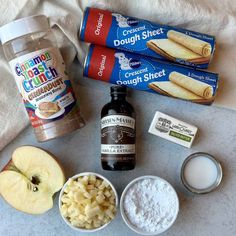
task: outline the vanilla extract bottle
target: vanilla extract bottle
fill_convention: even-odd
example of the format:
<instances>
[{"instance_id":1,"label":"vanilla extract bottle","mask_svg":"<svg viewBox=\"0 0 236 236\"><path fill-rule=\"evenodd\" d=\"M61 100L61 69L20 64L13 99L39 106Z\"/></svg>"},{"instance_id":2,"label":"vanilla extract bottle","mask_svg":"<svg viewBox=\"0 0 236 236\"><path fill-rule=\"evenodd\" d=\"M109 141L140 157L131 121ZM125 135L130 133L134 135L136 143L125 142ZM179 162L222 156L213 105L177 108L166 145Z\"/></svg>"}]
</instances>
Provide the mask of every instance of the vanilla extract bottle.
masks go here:
<instances>
[{"instance_id":1,"label":"vanilla extract bottle","mask_svg":"<svg viewBox=\"0 0 236 236\"><path fill-rule=\"evenodd\" d=\"M112 86L110 91L111 97L111 101L105 105L102 109L101 114L101 162L103 170L131 170L135 168L136 159L135 156L135 138L136 134L135 127L135 113L134 109L131 104L126 101L126 93L127 95L126 87L118 86Z\"/></svg>"}]
</instances>

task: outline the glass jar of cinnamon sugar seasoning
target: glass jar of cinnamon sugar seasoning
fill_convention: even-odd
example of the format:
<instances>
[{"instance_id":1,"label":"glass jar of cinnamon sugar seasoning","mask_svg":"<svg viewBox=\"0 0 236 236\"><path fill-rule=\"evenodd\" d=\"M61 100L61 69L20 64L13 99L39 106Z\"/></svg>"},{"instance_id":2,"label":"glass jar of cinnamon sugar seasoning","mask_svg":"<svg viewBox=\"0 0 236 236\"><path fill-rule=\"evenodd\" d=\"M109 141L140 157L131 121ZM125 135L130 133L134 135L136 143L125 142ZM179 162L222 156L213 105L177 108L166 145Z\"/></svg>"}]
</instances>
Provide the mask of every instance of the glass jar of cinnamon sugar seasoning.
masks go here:
<instances>
[{"instance_id":1,"label":"glass jar of cinnamon sugar seasoning","mask_svg":"<svg viewBox=\"0 0 236 236\"><path fill-rule=\"evenodd\" d=\"M65 69L65 64L58 48L53 34L50 29L47 17L43 15L37 15L24 18L11 22L1 27L0 32L1 41L3 45L4 53L9 63L17 85L20 92L38 141L46 141L66 134L84 126L84 122L80 114L80 111L69 79Z\"/></svg>"}]
</instances>

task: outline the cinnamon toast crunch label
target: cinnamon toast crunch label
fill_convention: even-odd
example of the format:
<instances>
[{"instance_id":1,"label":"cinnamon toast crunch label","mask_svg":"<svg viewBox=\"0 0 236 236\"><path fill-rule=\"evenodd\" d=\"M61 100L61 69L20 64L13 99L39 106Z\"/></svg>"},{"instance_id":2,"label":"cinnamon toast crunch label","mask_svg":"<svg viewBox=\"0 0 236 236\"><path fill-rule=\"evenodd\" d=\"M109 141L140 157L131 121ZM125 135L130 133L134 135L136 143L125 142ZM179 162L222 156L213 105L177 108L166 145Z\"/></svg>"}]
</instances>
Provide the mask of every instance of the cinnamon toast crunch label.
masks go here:
<instances>
[{"instance_id":1,"label":"cinnamon toast crunch label","mask_svg":"<svg viewBox=\"0 0 236 236\"><path fill-rule=\"evenodd\" d=\"M73 93L70 81L66 74L64 62L58 48L46 48L15 58L9 62L17 85L20 92L33 127L37 127L56 120L61 119L75 107L76 99Z\"/></svg>"}]
</instances>

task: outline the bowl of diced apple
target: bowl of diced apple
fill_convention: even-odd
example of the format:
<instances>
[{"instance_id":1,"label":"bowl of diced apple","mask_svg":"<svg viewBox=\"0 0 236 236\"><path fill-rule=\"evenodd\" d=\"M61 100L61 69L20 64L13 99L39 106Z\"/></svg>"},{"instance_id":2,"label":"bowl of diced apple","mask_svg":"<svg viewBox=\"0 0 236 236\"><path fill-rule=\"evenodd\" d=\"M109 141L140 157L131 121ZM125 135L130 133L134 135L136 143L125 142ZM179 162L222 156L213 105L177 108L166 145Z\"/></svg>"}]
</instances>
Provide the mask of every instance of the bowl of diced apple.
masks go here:
<instances>
[{"instance_id":1,"label":"bowl of diced apple","mask_svg":"<svg viewBox=\"0 0 236 236\"><path fill-rule=\"evenodd\" d=\"M116 191L114 187L111 182L101 175L91 172L85 172L76 175L68 179L61 191L59 197L59 207L60 213L65 223L75 230L83 232L94 232L102 229L105 227L115 218L117 210L118 204L118 196Z\"/></svg>"}]
</instances>

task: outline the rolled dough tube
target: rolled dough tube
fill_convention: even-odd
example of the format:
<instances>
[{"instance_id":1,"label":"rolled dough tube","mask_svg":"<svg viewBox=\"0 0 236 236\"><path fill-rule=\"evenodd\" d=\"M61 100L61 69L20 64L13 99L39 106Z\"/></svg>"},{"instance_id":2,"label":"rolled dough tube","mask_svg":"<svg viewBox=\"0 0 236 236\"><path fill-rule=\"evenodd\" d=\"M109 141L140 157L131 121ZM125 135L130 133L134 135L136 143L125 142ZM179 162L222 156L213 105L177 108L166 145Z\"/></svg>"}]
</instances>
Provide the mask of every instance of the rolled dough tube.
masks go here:
<instances>
[{"instance_id":1,"label":"rolled dough tube","mask_svg":"<svg viewBox=\"0 0 236 236\"><path fill-rule=\"evenodd\" d=\"M155 51L159 53L157 50L159 48L169 55L175 58L180 58L186 60L190 60L195 59L202 58L202 56L198 54L179 44L169 39L153 39L155 40L150 40L147 45L150 48Z\"/></svg>"},{"instance_id":2,"label":"rolled dough tube","mask_svg":"<svg viewBox=\"0 0 236 236\"><path fill-rule=\"evenodd\" d=\"M210 44L209 43L204 41L187 35L173 30L170 30L169 32L168 30L167 37L170 39L182 45L196 53L197 53L204 57L209 57L211 54L212 49Z\"/></svg>"},{"instance_id":3,"label":"rolled dough tube","mask_svg":"<svg viewBox=\"0 0 236 236\"><path fill-rule=\"evenodd\" d=\"M163 91L174 97L175 97L188 100L198 100L202 99L201 97L182 87L176 84L169 81L165 81L163 82L156 82L150 83L153 85L157 87ZM155 91L154 87L153 88Z\"/></svg>"},{"instance_id":4,"label":"rolled dough tube","mask_svg":"<svg viewBox=\"0 0 236 236\"><path fill-rule=\"evenodd\" d=\"M187 76L177 72L171 72L169 76L169 80L174 83L194 93L195 94L204 98L207 99L211 98L213 95L213 90L212 86L206 83L199 81Z\"/></svg>"}]
</instances>

